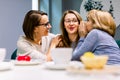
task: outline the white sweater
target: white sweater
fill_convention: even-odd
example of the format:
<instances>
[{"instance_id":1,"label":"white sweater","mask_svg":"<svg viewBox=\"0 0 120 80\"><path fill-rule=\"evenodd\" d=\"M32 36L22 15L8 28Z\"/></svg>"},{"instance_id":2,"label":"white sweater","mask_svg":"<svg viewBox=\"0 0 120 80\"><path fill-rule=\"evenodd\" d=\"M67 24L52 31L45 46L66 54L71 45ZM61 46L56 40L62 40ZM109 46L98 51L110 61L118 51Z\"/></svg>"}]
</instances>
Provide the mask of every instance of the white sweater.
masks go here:
<instances>
[{"instance_id":1,"label":"white sweater","mask_svg":"<svg viewBox=\"0 0 120 80\"><path fill-rule=\"evenodd\" d=\"M20 36L17 42L17 55L28 55L33 59L38 59L44 61L46 60L46 55L45 55L48 49L52 38L56 36L55 35L50 33L48 34L50 35L42 37L42 45L37 45L32 43L25 38L25 36Z\"/></svg>"}]
</instances>

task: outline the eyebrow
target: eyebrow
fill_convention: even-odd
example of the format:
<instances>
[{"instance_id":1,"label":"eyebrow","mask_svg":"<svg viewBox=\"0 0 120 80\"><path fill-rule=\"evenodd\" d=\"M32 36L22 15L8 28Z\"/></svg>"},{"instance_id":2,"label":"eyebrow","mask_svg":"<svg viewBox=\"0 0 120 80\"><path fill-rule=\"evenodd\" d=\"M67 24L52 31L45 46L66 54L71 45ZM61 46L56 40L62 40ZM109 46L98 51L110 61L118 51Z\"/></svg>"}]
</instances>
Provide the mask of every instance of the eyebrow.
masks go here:
<instances>
[{"instance_id":1,"label":"eyebrow","mask_svg":"<svg viewBox=\"0 0 120 80\"><path fill-rule=\"evenodd\" d=\"M66 19L63 20L70 20L72 19L73 20L79 20L76 18L70 18Z\"/></svg>"}]
</instances>

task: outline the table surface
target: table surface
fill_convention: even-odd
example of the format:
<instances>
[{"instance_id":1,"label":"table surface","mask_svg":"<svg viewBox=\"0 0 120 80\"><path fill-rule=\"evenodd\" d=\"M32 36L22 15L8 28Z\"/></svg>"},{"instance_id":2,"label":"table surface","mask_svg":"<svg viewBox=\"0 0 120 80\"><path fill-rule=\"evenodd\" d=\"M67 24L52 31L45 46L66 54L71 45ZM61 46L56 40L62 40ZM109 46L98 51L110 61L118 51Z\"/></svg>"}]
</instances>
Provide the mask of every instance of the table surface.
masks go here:
<instances>
[{"instance_id":1,"label":"table surface","mask_svg":"<svg viewBox=\"0 0 120 80\"><path fill-rule=\"evenodd\" d=\"M0 80L120 80L120 75L115 75L109 74L99 75L91 74L87 75L80 73L82 74L78 74L70 73L65 70L52 70L46 69L44 64L39 64L39 65L23 66L18 66L14 65L11 70L1 71L0 72Z\"/></svg>"}]
</instances>

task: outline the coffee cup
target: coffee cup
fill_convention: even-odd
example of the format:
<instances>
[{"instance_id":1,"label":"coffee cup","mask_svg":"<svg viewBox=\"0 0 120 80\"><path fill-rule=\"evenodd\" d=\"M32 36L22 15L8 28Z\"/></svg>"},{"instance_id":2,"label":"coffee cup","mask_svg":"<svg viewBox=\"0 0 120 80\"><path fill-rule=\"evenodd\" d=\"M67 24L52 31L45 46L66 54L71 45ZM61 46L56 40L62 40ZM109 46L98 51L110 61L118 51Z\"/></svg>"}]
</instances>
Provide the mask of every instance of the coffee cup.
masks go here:
<instances>
[{"instance_id":1,"label":"coffee cup","mask_svg":"<svg viewBox=\"0 0 120 80\"><path fill-rule=\"evenodd\" d=\"M52 59L55 64L68 64L70 62L72 57L72 53L73 49L71 48L55 48L51 50L51 55Z\"/></svg>"}]
</instances>

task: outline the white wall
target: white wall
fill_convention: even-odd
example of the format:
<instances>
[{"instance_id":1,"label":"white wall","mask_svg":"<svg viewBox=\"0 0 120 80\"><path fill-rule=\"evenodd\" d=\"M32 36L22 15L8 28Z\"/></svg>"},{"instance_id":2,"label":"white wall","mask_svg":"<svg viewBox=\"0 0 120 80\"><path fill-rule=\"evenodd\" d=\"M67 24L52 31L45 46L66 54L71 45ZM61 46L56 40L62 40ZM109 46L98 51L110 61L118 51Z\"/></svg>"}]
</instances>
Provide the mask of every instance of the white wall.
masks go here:
<instances>
[{"instance_id":1,"label":"white wall","mask_svg":"<svg viewBox=\"0 0 120 80\"><path fill-rule=\"evenodd\" d=\"M17 40L19 36L19 35L23 34L22 29L22 25L25 14L31 9L32 9L32 0L0 0L0 48L6 48L7 52L6 59L10 59L10 57L12 53L16 48L17 47L16 44Z\"/></svg>"}]
</instances>

